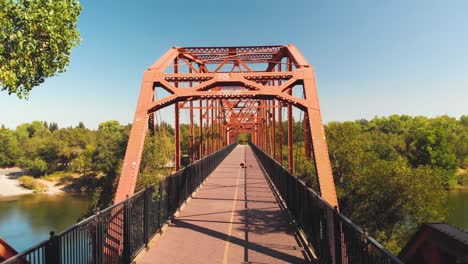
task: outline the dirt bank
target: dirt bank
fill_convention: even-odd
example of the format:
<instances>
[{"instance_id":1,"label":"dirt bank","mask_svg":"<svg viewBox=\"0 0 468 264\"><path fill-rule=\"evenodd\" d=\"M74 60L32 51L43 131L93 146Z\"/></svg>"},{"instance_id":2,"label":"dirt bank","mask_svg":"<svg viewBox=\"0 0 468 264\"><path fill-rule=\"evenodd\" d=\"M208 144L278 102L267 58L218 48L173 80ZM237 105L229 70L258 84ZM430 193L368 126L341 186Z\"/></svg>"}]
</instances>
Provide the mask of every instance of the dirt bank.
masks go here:
<instances>
[{"instance_id":1,"label":"dirt bank","mask_svg":"<svg viewBox=\"0 0 468 264\"><path fill-rule=\"evenodd\" d=\"M24 171L19 168L7 168L3 169L0 169L0 197L14 196L33 193L33 191L22 187L18 182L18 178L24 175ZM37 180L44 184L48 186L48 191L44 194L61 194L65 193L64 186L56 185L55 186L55 182L46 181L41 179Z\"/></svg>"}]
</instances>

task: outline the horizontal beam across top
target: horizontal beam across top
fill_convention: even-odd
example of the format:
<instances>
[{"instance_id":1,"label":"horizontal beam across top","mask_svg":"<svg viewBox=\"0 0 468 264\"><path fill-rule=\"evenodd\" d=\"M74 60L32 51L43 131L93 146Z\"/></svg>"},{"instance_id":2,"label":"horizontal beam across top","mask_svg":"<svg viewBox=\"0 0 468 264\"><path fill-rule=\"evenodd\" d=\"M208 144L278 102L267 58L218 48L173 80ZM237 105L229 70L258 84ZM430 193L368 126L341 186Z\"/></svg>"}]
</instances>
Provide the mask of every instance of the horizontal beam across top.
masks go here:
<instances>
[{"instance_id":1,"label":"horizontal beam across top","mask_svg":"<svg viewBox=\"0 0 468 264\"><path fill-rule=\"evenodd\" d=\"M221 106L213 107L201 106L203 107L197 106L192 106L194 107L186 106L180 106L179 109L224 109L228 108L233 109L240 109L244 108L244 106L236 107L229 107ZM282 105L268 106L251 106L252 108L259 109L265 109L280 108L284 108L288 106L285 104L280 104Z\"/></svg>"},{"instance_id":2,"label":"horizontal beam across top","mask_svg":"<svg viewBox=\"0 0 468 264\"><path fill-rule=\"evenodd\" d=\"M283 45L274 45L266 46L240 46L236 47L232 46L222 47L185 47L177 48L180 52L184 53L197 54L214 54L234 52L239 53L244 53L248 52L251 53L278 53L281 49L287 47Z\"/></svg>"},{"instance_id":3,"label":"horizontal beam across top","mask_svg":"<svg viewBox=\"0 0 468 264\"><path fill-rule=\"evenodd\" d=\"M181 82L186 81L206 81L214 78L219 79L233 79L237 78L242 77L248 80L288 80L294 77L298 78L303 75L300 70L293 70L295 71L272 72L265 72L261 71L255 72L245 72L241 73L237 72L227 73L213 73L215 72L207 73L172 73L160 75L154 75L154 82L162 78L167 81L177 81Z\"/></svg>"},{"instance_id":4,"label":"horizontal beam across top","mask_svg":"<svg viewBox=\"0 0 468 264\"><path fill-rule=\"evenodd\" d=\"M152 113L158 110L177 102L188 100L207 99L233 99L237 98L264 99L275 99L283 101L292 105L304 111L306 111L308 107L308 102L304 99L297 98L290 95L278 92L270 91L272 92L262 91L244 91L241 93L225 93L217 91L197 91L177 96L178 95L172 95L159 100L157 102L153 102L148 111L148 113Z\"/></svg>"}]
</instances>

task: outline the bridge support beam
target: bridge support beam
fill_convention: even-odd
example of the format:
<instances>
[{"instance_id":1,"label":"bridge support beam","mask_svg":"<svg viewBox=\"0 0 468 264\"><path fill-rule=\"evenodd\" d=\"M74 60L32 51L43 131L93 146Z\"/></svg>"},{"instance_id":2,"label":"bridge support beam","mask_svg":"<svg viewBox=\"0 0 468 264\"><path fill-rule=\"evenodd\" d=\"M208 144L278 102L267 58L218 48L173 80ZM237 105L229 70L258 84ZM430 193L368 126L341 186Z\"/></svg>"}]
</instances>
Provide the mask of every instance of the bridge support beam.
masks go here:
<instances>
[{"instance_id":1,"label":"bridge support beam","mask_svg":"<svg viewBox=\"0 0 468 264\"><path fill-rule=\"evenodd\" d=\"M175 169L177 172L180 168L181 163L180 162L180 118L179 103L178 101L175 105L175 124L174 128L175 136Z\"/></svg>"}]
</instances>

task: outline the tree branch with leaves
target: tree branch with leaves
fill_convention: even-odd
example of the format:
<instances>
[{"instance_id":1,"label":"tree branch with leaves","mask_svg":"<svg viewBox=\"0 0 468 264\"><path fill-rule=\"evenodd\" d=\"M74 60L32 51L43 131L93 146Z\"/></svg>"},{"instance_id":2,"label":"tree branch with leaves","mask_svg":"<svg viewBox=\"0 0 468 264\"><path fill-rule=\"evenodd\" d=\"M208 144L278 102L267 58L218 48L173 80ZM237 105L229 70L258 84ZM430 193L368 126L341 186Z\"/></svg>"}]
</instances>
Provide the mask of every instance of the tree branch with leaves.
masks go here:
<instances>
[{"instance_id":1,"label":"tree branch with leaves","mask_svg":"<svg viewBox=\"0 0 468 264\"><path fill-rule=\"evenodd\" d=\"M77 27L77 20L82 8L78 0L0 0L0 86L2 91L6 91L10 94L15 94L20 98L27 98L32 89L44 82L46 78L65 72L70 60L71 49L79 43L80 37Z\"/></svg>"}]
</instances>

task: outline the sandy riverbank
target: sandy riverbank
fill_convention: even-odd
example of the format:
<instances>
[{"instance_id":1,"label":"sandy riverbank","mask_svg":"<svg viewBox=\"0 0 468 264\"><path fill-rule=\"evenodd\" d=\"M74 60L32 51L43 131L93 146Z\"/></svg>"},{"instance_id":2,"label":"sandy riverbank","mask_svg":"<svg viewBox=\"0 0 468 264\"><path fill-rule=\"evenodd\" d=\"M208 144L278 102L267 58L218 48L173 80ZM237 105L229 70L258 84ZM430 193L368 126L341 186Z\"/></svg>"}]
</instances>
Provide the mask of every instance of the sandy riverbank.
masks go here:
<instances>
[{"instance_id":1,"label":"sandy riverbank","mask_svg":"<svg viewBox=\"0 0 468 264\"><path fill-rule=\"evenodd\" d=\"M20 195L33 193L33 191L22 187L19 183L17 179L25 173L19 168L7 168L5 169L0 169L0 197L4 197ZM56 186L54 182L51 182L39 179L40 183L41 182L48 186L48 191L43 193L48 194L57 194L66 193L63 189L64 186Z\"/></svg>"}]
</instances>

